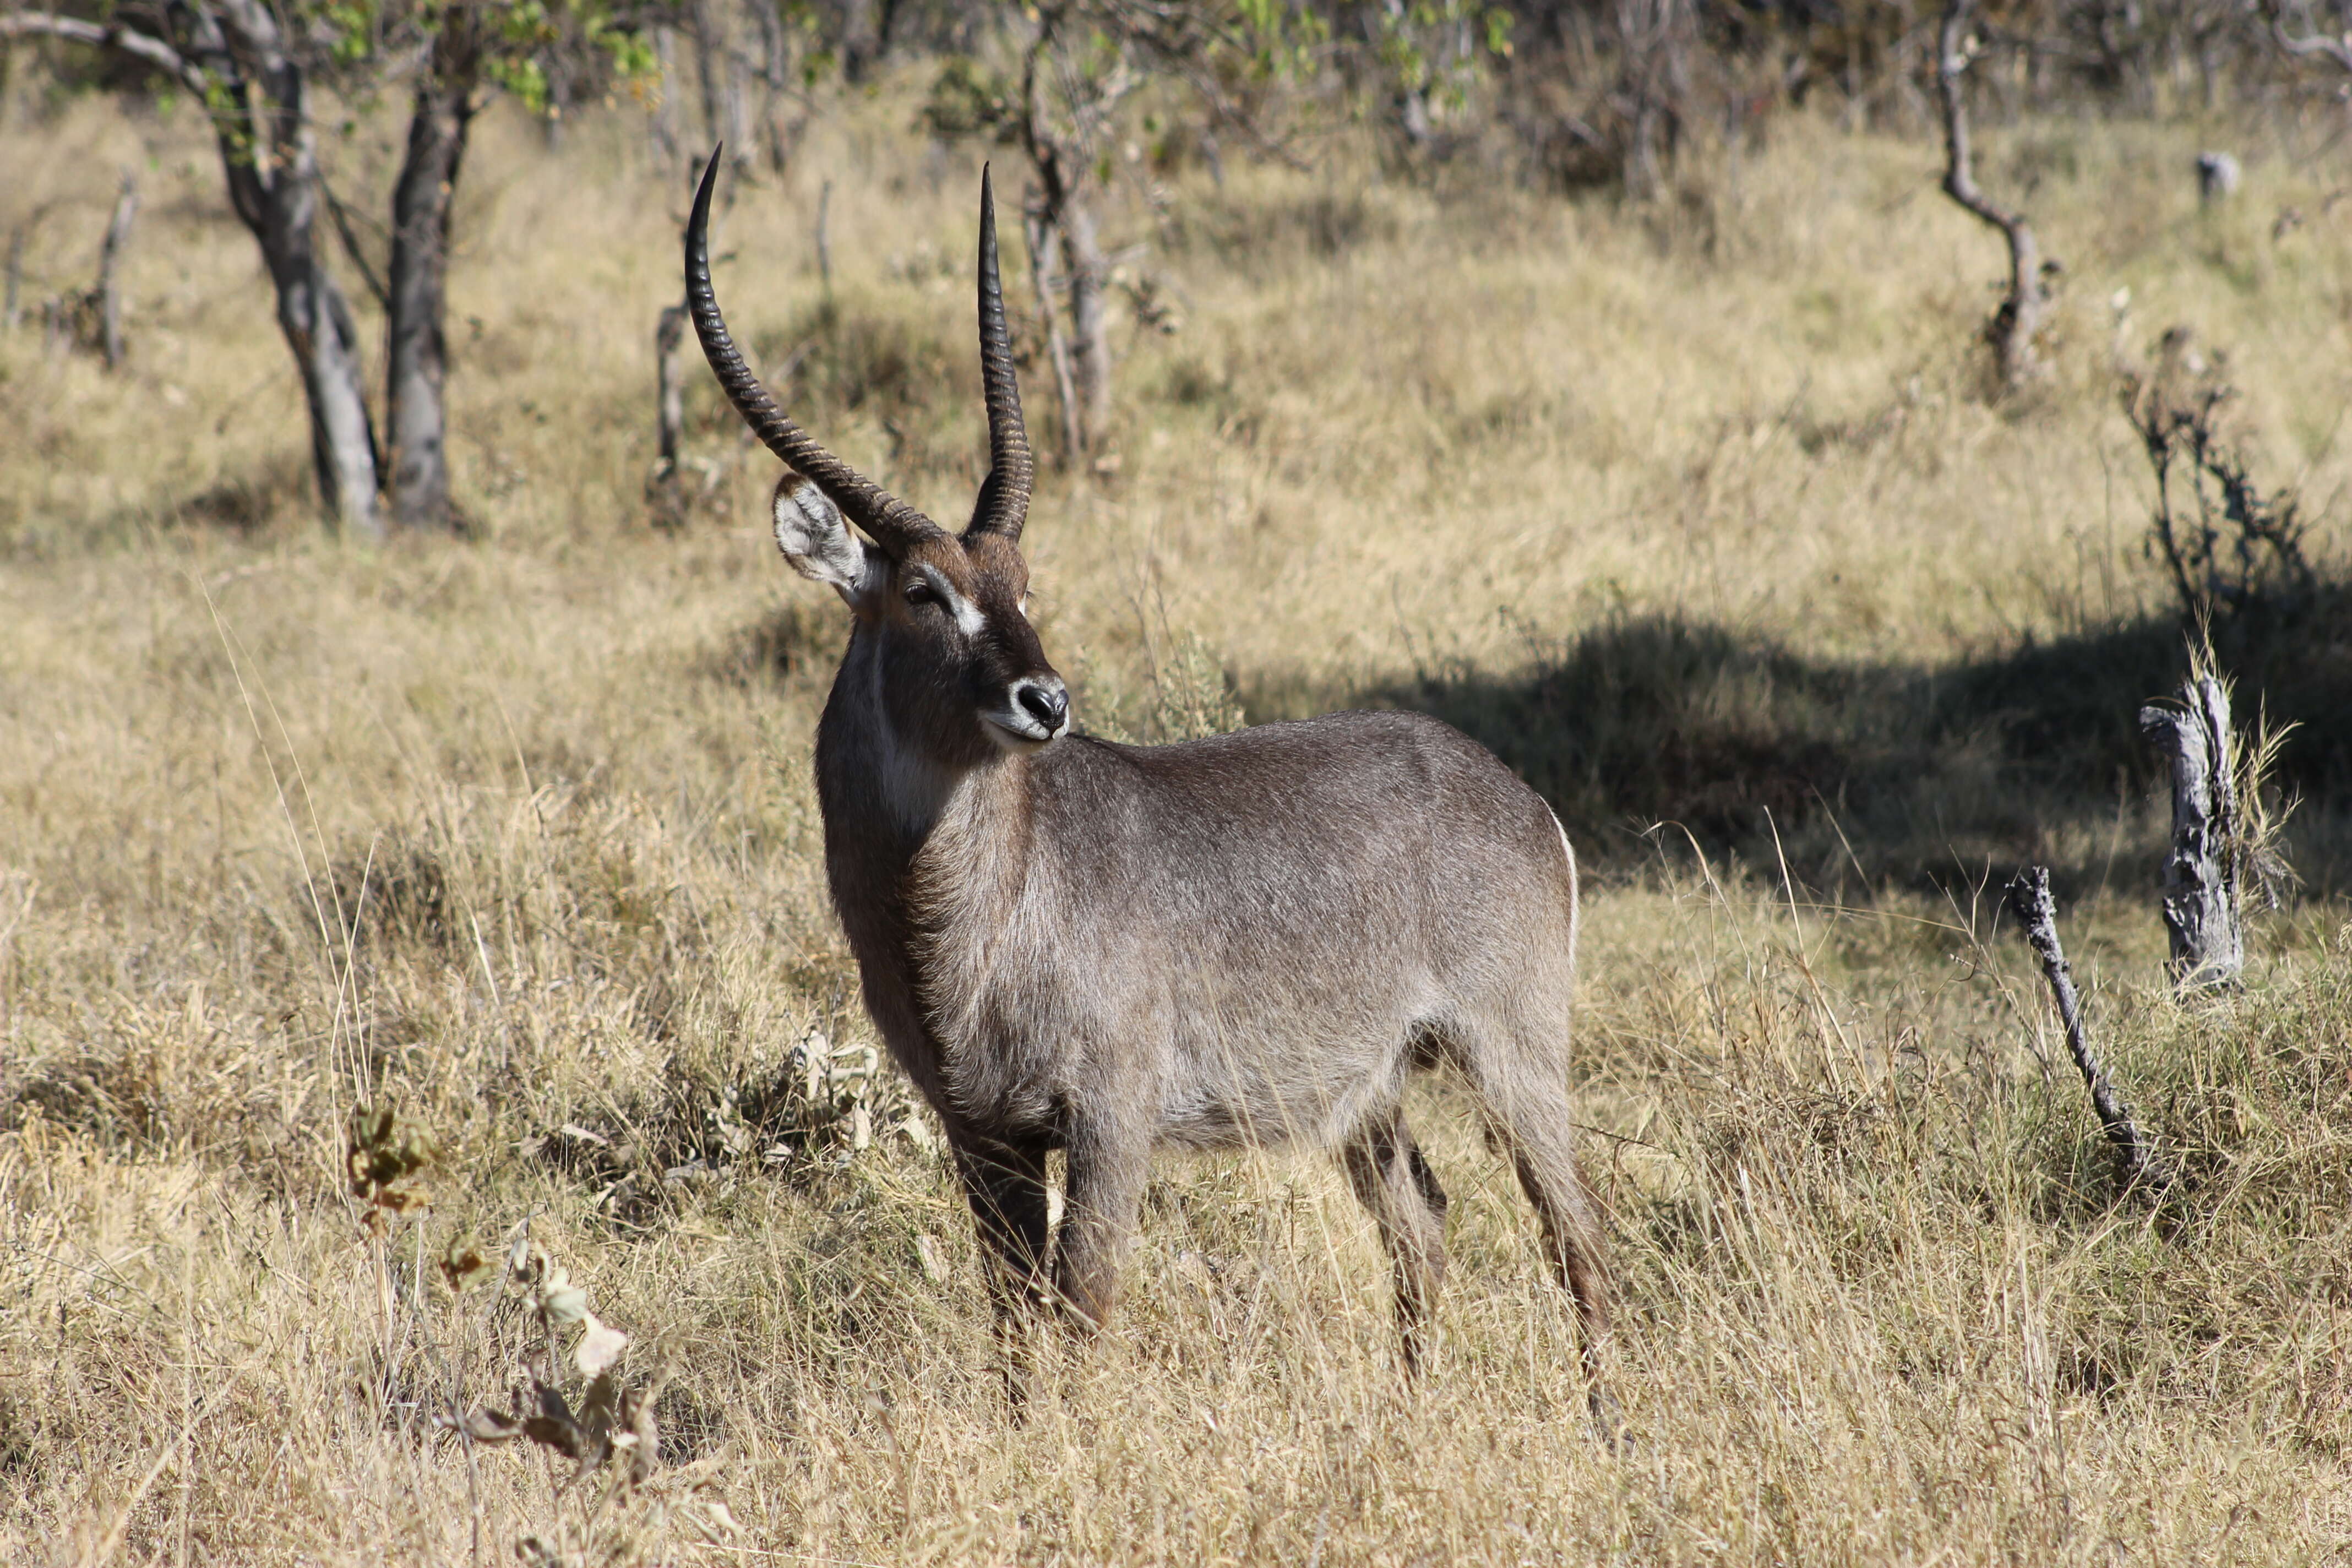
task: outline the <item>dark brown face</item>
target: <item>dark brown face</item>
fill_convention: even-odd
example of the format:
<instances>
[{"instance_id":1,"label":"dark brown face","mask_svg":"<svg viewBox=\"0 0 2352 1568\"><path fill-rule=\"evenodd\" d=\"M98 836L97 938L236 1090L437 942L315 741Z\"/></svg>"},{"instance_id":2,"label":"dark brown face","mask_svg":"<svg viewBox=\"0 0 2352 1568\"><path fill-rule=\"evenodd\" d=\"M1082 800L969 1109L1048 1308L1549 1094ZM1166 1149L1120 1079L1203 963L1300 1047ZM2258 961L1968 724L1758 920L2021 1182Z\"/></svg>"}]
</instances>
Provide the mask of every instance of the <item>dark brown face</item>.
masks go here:
<instances>
[{"instance_id":1,"label":"dark brown face","mask_svg":"<svg viewBox=\"0 0 2352 1568\"><path fill-rule=\"evenodd\" d=\"M1015 544L999 535L940 536L924 541L896 560L883 555L875 593L856 606L884 638L885 679L898 700L919 702L935 734L972 726L997 748L1017 753L1039 750L1067 731L1069 709L1066 683L1049 664L1025 612L1028 575Z\"/></svg>"}]
</instances>

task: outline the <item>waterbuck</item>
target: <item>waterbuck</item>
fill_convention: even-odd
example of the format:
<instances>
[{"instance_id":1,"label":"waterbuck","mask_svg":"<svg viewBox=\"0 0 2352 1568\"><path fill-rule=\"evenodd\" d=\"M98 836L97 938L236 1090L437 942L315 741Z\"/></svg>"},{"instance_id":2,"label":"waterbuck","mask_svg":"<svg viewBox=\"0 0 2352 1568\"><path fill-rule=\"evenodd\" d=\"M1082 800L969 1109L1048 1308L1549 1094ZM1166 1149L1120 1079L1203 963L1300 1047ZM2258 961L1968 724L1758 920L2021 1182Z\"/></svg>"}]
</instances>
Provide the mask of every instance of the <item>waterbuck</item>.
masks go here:
<instances>
[{"instance_id":1,"label":"waterbuck","mask_svg":"<svg viewBox=\"0 0 2352 1568\"><path fill-rule=\"evenodd\" d=\"M1154 1152L1304 1144L1335 1148L1391 1256L1407 1373L1420 1366L1444 1258L1445 1197L1406 1124L1401 1099L1410 1071L1453 1063L1469 1083L1539 1216L1549 1258L1578 1309L1587 1371L1608 1324L1601 1228L1577 1166L1567 1084L1578 888L1573 851L1545 803L1480 745L1432 718L1355 711L1151 748L1072 733L1067 693L1026 616L1027 571L1018 548L1034 479L1000 290L992 186L982 172L978 260L979 336L992 463L968 526L953 534L848 468L789 419L736 349L712 292L706 236L718 157L702 177L685 242L687 301L706 357L739 414L789 468L772 496L774 538L795 572L835 589L853 612L853 630L817 731L815 763L830 889L860 968L865 1002L889 1050L940 1119L976 1220L1003 1325L1048 1311L1083 1331L1105 1321ZM1050 1236L1045 1159L1066 1152L1066 1212Z\"/></svg>"}]
</instances>

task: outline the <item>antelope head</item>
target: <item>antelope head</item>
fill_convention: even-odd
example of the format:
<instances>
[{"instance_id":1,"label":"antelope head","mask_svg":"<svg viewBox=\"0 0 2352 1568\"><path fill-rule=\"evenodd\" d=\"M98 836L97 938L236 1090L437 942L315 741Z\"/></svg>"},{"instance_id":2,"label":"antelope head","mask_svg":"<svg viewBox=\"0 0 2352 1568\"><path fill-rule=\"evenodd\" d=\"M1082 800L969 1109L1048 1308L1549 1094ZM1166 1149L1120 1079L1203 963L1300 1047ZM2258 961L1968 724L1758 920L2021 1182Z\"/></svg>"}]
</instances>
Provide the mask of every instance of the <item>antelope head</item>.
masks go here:
<instances>
[{"instance_id":1,"label":"antelope head","mask_svg":"<svg viewBox=\"0 0 2352 1568\"><path fill-rule=\"evenodd\" d=\"M772 500L775 539L795 572L835 589L856 616L852 658L868 638L881 700L899 738L922 745L942 763L970 765L995 753L1034 752L1066 732L1068 696L1026 616L1027 569L1018 547L1032 488L1034 464L1024 426L1000 288L992 181L983 169L978 263L981 357L992 462L966 529L952 534L824 450L790 418L746 363L721 315L709 278L707 226L719 161L715 152L700 183L686 238L687 304L707 358L740 416L788 468Z\"/></svg>"}]
</instances>

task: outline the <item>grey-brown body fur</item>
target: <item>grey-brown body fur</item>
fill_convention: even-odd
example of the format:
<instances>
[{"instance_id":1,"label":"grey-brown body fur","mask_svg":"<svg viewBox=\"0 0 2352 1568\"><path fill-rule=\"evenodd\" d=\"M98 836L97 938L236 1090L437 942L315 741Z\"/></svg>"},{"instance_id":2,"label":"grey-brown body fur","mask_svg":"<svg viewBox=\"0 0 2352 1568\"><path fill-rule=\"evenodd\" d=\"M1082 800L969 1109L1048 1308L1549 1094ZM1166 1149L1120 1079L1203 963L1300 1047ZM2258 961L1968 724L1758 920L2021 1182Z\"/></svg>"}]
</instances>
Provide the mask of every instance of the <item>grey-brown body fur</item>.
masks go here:
<instances>
[{"instance_id":1,"label":"grey-brown body fur","mask_svg":"<svg viewBox=\"0 0 2352 1568\"><path fill-rule=\"evenodd\" d=\"M1444 1195L1406 1127L1401 1101L1411 1071L1451 1061L1462 1069L1537 1210L1554 1267L1580 1309L1588 1367L1607 1324L1599 1225L1577 1169L1567 1087L1578 898L1572 854L1546 805L1484 749L1435 720L1399 713L1346 713L1150 749L1070 735L1066 691L1026 616L1027 569L1018 549L1032 474L996 274L992 199L983 178L979 300L992 464L970 527L953 535L840 464L788 418L735 350L709 286L706 234L712 175L707 171L686 245L688 305L713 369L751 426L791 468L774 497L776 539L795 570L840 592L856 626L819 729L816 764L831 890L860 966L866 1000L891 1051L942 1120L973 1210L1007 1326L1048 1310L1084 1329L1104 1321L1154 1151L1300 1143L1336 1148L1391 1253L1408 1367L1417 1365L1444 1262ZM1066 1152L1066 1215L1049 1236L1045 1160Z\"/></svg>"},{"instance_id":2,"label":"grey-brown body fur","mask_svg":"<svg viewBox=\"0 0 2352 1568\"><path fill-rule=\"evenodd\" d=\"M832 887L862 970L866 999L897 1059L950 1125L1059 1142L1075 1106L1165 1146L1197 1149L1339 1141L1400 1094L1408 1067L1497 1033L1535 1036L1534 1059L1515 1037L1508 1066L1564 1073L1574 935L1575 876L1547 807L1481 748L1436 721L1401 713L1346 713L1150 749L1075 736L1034 755L993 757L939 784L910 822L893 809L871 761L870 712L836 696L821 728L817 760Z\"/></svg>"}]
</instances>

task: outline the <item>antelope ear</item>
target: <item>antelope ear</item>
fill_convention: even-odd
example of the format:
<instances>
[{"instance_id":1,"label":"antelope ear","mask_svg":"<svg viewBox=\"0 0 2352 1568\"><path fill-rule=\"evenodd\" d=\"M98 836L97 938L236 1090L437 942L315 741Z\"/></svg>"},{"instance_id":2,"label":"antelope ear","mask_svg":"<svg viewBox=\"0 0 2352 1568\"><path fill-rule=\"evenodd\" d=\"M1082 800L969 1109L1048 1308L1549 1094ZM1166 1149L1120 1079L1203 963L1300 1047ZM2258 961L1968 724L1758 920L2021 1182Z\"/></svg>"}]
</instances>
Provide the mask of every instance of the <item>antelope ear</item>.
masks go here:
<instances>
[{"instance_id":1,"label":"antelope ear","mask_svg":"<svg viewBox=\"0 0 2352 1568\"><path fill-rule=\"evenodd\" d=\"M854 608L877 589L887 574L887 562L879 551L854 536L842 511L816 485L801 475L788 472L774 492L772 506L775 540L787 561L800 575L833 586Z\"/></svg>"}]
</instances>

